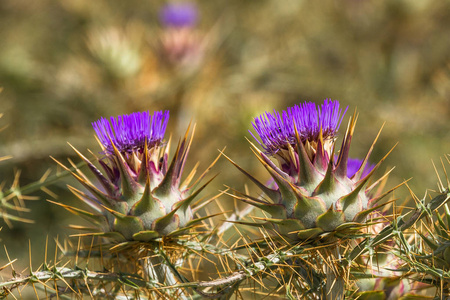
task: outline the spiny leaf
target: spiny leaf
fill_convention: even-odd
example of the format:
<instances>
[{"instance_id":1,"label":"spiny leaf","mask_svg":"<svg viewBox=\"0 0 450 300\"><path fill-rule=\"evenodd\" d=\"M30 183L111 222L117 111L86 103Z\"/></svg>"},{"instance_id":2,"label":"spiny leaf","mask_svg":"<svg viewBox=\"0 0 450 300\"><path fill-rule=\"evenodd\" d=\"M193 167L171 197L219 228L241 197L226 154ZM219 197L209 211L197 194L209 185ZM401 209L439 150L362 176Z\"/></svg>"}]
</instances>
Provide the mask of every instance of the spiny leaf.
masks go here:
<instances>
[{"instance_id":1,"label":"spiny leaf","mask_svg":"<svg viewBox=\"0 0 450 300\"><path fill-rule=\"evenodd\" d=\"M192 202L205 187L210 184L212 180L213 180L218 176L216 175L215 175L202 186L193 192L190 196L185 199L178 202L173 205L175 206L171 209L176 210L181 209L183 212L187 210Z\"/></svg>"},{"instance_id":2,"label":"spiny leaf","mask_svg":"<svg viewBox=\"0 0 450 300\"><path fill-rule=\"evenodd\" d=\"M106 220L104 216L91 213L87 211L74 207L60 203L52 201L47 199L47 201L51 203L62 207L74 214L77 215L84 217L95 224L102 224L106 222Z\"/></svg>"},{"instance_id":3,"label":"spiny leaf","mask_svg":"<svg viewBox=\"0 0 450 300\"><path fill-rule=\"evenodd\" d=\"M251 197L246 195L245 197L241 197L227 193L229 195L234 198L246 203L254 206L260 209L265 211L271 215L276 218L286 218L287 216L285 207L281 204L277 204L269 203L262 201L256 198Z\"/></svg>"},{"instance_id":4,"label":"spiny leaf","mask_svg":"<svg viewBox=\"0 0 450 300\"><path fill-rule=\"evenodd\" d=\"M116 188L109 179L108 179L102 174L100 170L99 170L80 152L73 146L69 143L69 145L76 153L88 166L95 176L97 178L108 194L110 196L114 196L116 192Z\"/></svg>"},{"instance_id":5,"label":"spiny leaf","mask_svg":"<svg viewBox=\"0 0 450 300\"><path fill-rule=\"evenodd\" d=\"M267 195L272 201L277 202L278 202L279 196L278 192L275 190L269 188L259 181L254 177L238 165L222 152L221 152L224 157L231 163L240 171L245 175L261 189L263 193Z\"/></svg>"},{"instance_id":6,"label":"spiny leaf","mask_svg":"<svg viewBox=\"0 0 450 300\"><path fill-rule=\"evenodd\" d=\"M421 237L422 239L422 241L426 242L424 243L434 251L438 248L438 245L434 243L429 239L422 234L423 233L417 232Z\"/></svg>"},{"instance_id":7,"label":"spiny leaf","mask_svg":"<svg viewBox=\"0 0 450 300\"><path fill-rule=\"evenodd\" d=\"M187 187L187 186L191 180L189 175L183 183L181 189L184 189L184 187L188 190L195 189L201 181L212 168L217 162L222 155L222 154L225 149L225 147L216 158L205 170L195 181L191 186Z\"/></svg>"},{"instance_id":8,"label":"spiny leaf","mask_svg":"<svg viewBox=\"0 0 450 300\"><path fill-rule=\"evenodd\" d=\"M262 228L266 226L271 226L271 224L269 222L259 223L243 221L236 221L226 220L226 222L231 223L243 225L257 227Z\"/></svg>"},{"instance_id":9,"label":"spiny leaf","mask_svg":"<svg viewBox=\"0 0 450 300\"><path fill-rule=\"evenodd\" d=\"M116 200L110 197L102 192L89 182L88 182L78 175L69 169L64 165L52 157L51 157L55 162L71 174L86 188L93 194L94 194L99 201L102 202L103 205L108 206L112 205L112 203L116 201Z\"/></svg>"}]
</instances>

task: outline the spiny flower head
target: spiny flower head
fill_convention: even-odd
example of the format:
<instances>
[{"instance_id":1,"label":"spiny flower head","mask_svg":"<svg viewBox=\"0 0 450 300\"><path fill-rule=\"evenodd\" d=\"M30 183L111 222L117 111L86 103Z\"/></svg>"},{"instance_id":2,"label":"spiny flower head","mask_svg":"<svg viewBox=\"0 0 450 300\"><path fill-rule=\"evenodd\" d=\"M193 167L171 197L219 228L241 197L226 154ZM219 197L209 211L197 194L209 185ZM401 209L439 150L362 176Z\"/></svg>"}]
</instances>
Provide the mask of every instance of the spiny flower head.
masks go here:
<instances>
[{"instance_id":1,"label":"spiny flower head","mask_svg":"<svg viewBox=\"0 0 450 300\"><path fill-rule=\"evenodd\" d=\"M185 2L180 2L178 3L171 3L166 5L161 9L160 14L160 19L162 24L168 27L194 27L198 20L198 12L197 8L193 3Z\"/></svg>"},{"instance_id":2,"label":"spiny flower head","mask_svg":"<svg viewBox=\"0 0 450 300\"><path fill-rule=\"evenodd\" d=\"M148 112L124 115L108 120L103 118L92 124L103 148L104 158L98 160L104 172L98 169L95 165L76 150L77 154L83 159L95 176L100 184L101 188L87 179L79 170L72 173L89 192L87 193L71 187L72 192L91 208L92 212L60 204L70 211L85 217L95 224L98 231L90 234L105 236L119 242L130 241L150 241L159 237L175 236L184 233L199 220L193 220L194 208L190 205L206 184L195 190L195 188L206 173L205 171L193 184L189 185L195 174L195 170L181 183L181 178L193 136L188 139L189 128L183 139L179 143L176 151L169 166L169 150L170 144L163 141L169 115L169 111L165 112L156 112L152 115Z\"/></svg>"},{"instance_id":3,"label":"spiny flower head","mask_svg":"<svg viewBox=\"0 0 450 300\"><path fill-rule=\"evenodd\" d=\"M338 155L334 156L336 136L343 114L338 101L325 100L320 107L308 102L289 108L281 113L266 114L256 118L253 126L260 138L264 153L252 144L254 153L270 174L275 183L269 187L260 182L233 162L245 174L263 190L265 196L258 198L248 195L234 196L239 199L260 208L270 215L259 226L274 229L288 240L295 241L311 238L323 234L352 229L358 224L363 223L370 212L375 209L374 204L388 193L372 195L371 191L379 181L369 186L368 181L383 159L375 166L367 166L372 147L363 160L349 160L350 145L357 119L356 114L351 118ZM267 155L274 156L278 162L278 167Z\"/></svg>"}]
</instances>

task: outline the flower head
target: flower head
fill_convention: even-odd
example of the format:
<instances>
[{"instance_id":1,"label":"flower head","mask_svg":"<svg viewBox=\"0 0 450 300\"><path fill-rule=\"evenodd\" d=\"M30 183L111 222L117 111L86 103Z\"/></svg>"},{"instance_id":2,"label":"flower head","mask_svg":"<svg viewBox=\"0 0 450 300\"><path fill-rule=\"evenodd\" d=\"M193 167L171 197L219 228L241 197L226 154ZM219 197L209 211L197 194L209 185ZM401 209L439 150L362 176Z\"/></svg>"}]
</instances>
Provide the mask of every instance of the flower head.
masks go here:
<instances>
[{"instance_id":1,"label":"flower head","mask_svg":"<svg viewBox=\"0 0 450 300\"><path fill-rule=\"evenodd\" d=\"M168 27L193 27L197 23L198 19L198 11L195 5L192 3L185 2L187 3L176 3L168 4L161 9L160 14L160 20L162 24Z\"/></svg>"},{"instance_id":2,"label":"flower head","mask_svg":"<svg viewBox=\"0 0 450 300\"><path fill-rule=\"evenodd\" d=\"M96 184L80 172L73 172L60 163L59 164L71 173L90 193L86 193L73 187L74 194L93 209L90 211L83 211L83 215L94 224L97 230L95 234L108 238L115 242L138 241L148 242L160 237L170 236L172 237L186 234L190 228L203 219L193 220L195 206L192 202L206 185L196 188L207 169L193 185L189 184L195 174L195 169L186 179L182 180L183 172L193 137L193 132L189 137L189 127L184 136L179 142L173 158L169 159L170 140L166 143L162 143L169 116L169 111L158 111L152 115L148 112L139 112L108 119L102 118L92 124L107 155L98 160L101 169L76 150L81 159L86 163L96 179ZM81 210L75 207L63 206L70 211L76 213Z\"/></svg>"},{"instance_id":3,"label":"flower head","mask_svg":"<svg viewBox=\"0 0 450 300\"><path fill-rule=\"evenodd\" d=\"M110 119L102 118L92 124L95 131L106 152L110 154L114 153L114 146L121 152L125 152L142 151L146 142L148 147L152 147L162 142L169 117L169 111L158 111L151 115L149 111L133 113L129 115L123 115L116 117L111 117Z\"/></svg>"},{"instance_id":4,"label":"flower head","mask_svg":"<svg viewBox=\"0 0 450 300\"><path fill-rule=\"evenodd\" d=\"M287 144L295 145L296 137L295 129L302 141L317 141L322 130L323 140L333 139L340 126L343 116L347 109L342 113L337 100L333 101L326 99L323 104L317 107L315 103L307 102L287 108L287 110L280 113L274 110L273 114L268 112L254 119L253 126L260 138L261 142L255 137L262 146L266 152L273 155L282 149L288 149Z\"/></svg>"},{"instance_id":5,"label":"flower head","mask_svg":"<svg viewBox=\"0 0 450 300\"><path fill-rule=\"evenodd\" d=\"M244 195L236 198L261 209L271 216L262 223L251 223L251 225L274 230L287 241L309 240L325 233L352 233L357 229L352 224L358 223L363 224L376 203L387 194L371 193L380 181L368 186L368 181L384 159L375 166L367 166L367 159L362 162L358 160L349 160L350 147L357 120L356 113L351 117L338 154L334 156L336 135L346 110L340 109L338 101L326 100L320 105L308 102L292 107L280 113L276 111L255 118L253 126L259 136L265 152L259 150L257 146L251 144L255 154L270 174L274 182L265 185L233 162L242 172L258 185L266 196L261 198ZM278 163L271 159L268 154L273 156ZM371 149L365 157L370 157Z\"/></svg>"}]
</instances>

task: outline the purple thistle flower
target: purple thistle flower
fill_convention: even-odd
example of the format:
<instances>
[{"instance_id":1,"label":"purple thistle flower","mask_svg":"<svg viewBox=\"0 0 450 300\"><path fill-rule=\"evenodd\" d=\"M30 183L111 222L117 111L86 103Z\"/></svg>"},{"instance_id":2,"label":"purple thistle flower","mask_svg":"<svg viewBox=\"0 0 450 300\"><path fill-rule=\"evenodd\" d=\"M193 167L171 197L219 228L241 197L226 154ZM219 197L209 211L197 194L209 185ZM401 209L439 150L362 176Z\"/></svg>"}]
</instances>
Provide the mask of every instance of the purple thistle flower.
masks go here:
<instances>
[{"instance_id":1,"label":"purple thistle flower","mask_svg":"<svg viewBox=\"0 0 450 300\"><path fill-rule=\"evenodd\" d=\"M164 6L161 10L159 15L161 23L165 26L170 27L194 27L198 20L198 11L196 6L192 3L185 2L187 3L171 3Z\"/></svg>"},{"instance_id":2,"label":"purple thistle flower","mask_svg":"<svg viewBox=\"0 0 450 300\"><path fill-rule=\"evenodd\" d=\"M302 141L317 141L322 128L323 139L332 139L334 138L348 107L343 111L339 107L339 102L336 100L332 101L327 99L318 108L315 103L309 102L302 103L289 108L281 113L274 110L273 114L268 112L254 119L253 126L260 138L261 142L250 132L250 133L261 145L267 153L274 154L280 150L287 148L287 143L291 144L295 144L295 128L296 128Z\"/></svg>"},{"instance_id":3,"label":"purple thistle flower","mask_svg":"<svg viewBox=\"0 0 450 300\"><path fill-rule=\"evenodd\" d=\"M91 123L100 141L104 147L106 153L110 154L114 153L113 144L121 152L125 152L142 151L147 141L148 147L152 147L158 144L163 140L169 117L169 111L158 111L151 115L149 111L133 113L129 115L123 115L116 117L110 117L110 120L101 117L98 121Z\"/></svg>"},{"instance_id":4,"label":"purple thistle flower","mask_svg":"<svg viewBox=\"0 0 450 300\"><path fill-rule=\"evenodd\" d=\"M347 177L351 178L352 177L354 176L361 166L363 161L359 159L355 158L349 158L347 164ZM375 166L375 165L368 163L365 166L361 176L361 178L364 178Z\"/></svg>"}]
</instances>

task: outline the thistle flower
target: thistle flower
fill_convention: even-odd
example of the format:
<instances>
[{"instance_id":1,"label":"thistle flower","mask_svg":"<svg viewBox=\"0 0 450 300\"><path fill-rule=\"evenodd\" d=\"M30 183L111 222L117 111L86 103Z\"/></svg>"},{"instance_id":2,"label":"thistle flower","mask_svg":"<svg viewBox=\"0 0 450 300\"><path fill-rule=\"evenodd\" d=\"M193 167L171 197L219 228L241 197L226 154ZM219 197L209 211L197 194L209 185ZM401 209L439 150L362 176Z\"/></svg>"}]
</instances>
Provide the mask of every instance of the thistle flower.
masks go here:
<instances>
[{"instance_id":1,"label":"thistle flower","mask_svg":"<svg viewBox=\"0 0 450 300\"><path fill-rule=\"evenodd\" d=\"M193 3L187 2L176 3L168 4L161 9L160 14L160 19L163 29L161 33L160 40L159 51L162 59L169 67L174 68L180 67L185 71L195 70L200 64L203 59L204 51L204 47L201 36L195 29L199 16L197 8Z\"/></svg>"},{"instance_id":2,"label":"thistle flower","mask_svg":"<svg viewBox=\"0 0 450 300\"><path fill-rule=\"evenodd\" d=\"M354 170L355 161L349 160L348 154L357 118L354 114L350 121L336 161L334 154L336 135L346 110L342 111L338 101L325 100L318 108L314 103L305 103L289 108L285 111L265 114L254 119L253 126L261 141L257 140L264 149L265 153L252 144L254 153L270 174L276 184L271 188L266 186L235 164L245 174L261 188L268 200L242 194L236 197L263 210L272 216L264 218L265 222L256 225L274 229L289 240L294 241L312 238L323 233L340 231L353 228L365 220L366 216L377 207L372 206L388 193L372 197L370 192L378 182L368 187L368 180L384 159L375 166L367 168L367 162L372 150L373 145L364 159L358 162L359 166ZM268 157L272 156L278 160L279 167Z\"/></svg>"},{"instance_id":3,"label":"thistle flower","mask_svg":"<svg viewBox=\"0 0 450 300\"><path fill-rule=\"evenodd\" d=\"M148 112L135 113L108 119L102 118L92 124L106 156L98 161L104 172L104 174L91 162L76 150L77 154L83 159L102 186L102 190L92 183L78 170L73 175L91 194L85 193L70 186L73 193L92 208L90 212L78 208L59 204L74 213L85 217L95 225L96 232L90 234L108 237L120 242L127 241L150 241L158 237L167 236L174 236L184 233L191 227L201 220L193 220L193 209L190 204L206 184L194 191L195 187L206 173L205 171L191 187L189 184L195 174L195 169L182 184L181 177L193 137L193 133L188 141L188 132L179 144L170 166L168 160L170 143L164 143L164 135L169 117L169 112L159 111L152 115Z\"/></svg>"},{"instance_id":4,"label":"thistle flower","mask_svg":"<svg viewBox=\"0 0 450 300\"><path fill-rule=\"evenodd\" d=\"M186 2L184 3L173 3L165 5L161 10L159 16L162 24L167 27L191 27L195 26L198 20L198 11L196 7L193 3Z\"/></svg>"}]
</instances>

